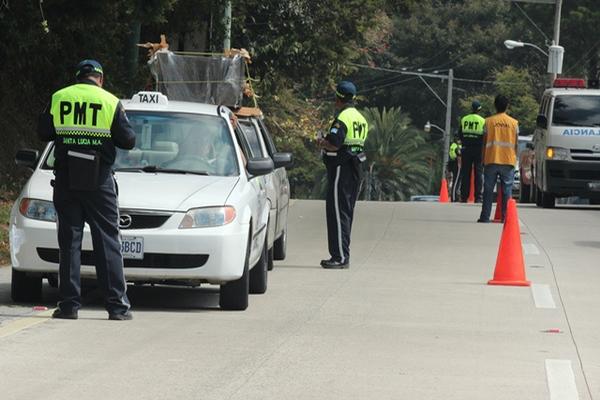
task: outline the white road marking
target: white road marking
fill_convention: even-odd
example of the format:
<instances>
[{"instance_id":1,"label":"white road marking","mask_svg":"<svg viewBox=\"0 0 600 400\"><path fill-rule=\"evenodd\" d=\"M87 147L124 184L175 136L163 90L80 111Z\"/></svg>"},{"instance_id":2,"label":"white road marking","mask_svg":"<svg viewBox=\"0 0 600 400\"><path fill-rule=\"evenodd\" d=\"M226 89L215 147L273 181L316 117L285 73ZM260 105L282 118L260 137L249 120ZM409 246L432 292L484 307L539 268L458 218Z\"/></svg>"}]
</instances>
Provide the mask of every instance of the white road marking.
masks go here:
<instances>
[{"instance_id":1,"label":"white road marking","mask_svg":"<svg viewBox=\"0 0 600 400\"><path fill-rule=\"evenodd\" d=\"M49 310L41 312L8 321L0 327L0 338L8 336L33 326L44 322L50 319L52 314L53 310Z\"/></svg>"},{"instance_id":2,"label":"white road marking","mask_svg":"<svg viewBox=\"0 0 600 400\"><path fill-rule=\"evenodd\" d=\"M537 308L554 309L557 307L553 299L550 289L549 285L543 284L532 284L531 289L535 304Z\"/></svg>"},{"instance_id":3,"label":"white road marking","mask_svg":"<svg viewBox=\"0 0 600 400\"><path fill-rule=\"evenodd\" d=\"M539 255L540 253L536 245L532 243L523 243L522 245L524 253L527 255Z\"/></svg>"},{"instance_id":4,"label":"white road marking","mask_svg":"<svg viewBox=\"0 0 600 400\"><path fill-rule=\"evenodd\" d=\"M576 386L575 379L570 360L559 360L547 359L545 363L548 387L551 400L578 400L579 398Z\"/></svg>"}]
</instances>

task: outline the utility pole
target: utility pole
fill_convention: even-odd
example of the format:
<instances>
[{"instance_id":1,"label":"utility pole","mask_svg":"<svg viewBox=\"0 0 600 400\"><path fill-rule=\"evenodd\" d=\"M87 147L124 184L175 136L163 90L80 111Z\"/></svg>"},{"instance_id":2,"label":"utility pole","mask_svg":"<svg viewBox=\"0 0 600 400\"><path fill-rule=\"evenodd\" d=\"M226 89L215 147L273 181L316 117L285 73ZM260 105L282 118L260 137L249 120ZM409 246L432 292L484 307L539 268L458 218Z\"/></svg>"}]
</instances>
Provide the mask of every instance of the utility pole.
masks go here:
<instances>
[{"instance_id":1,"label":"utility pole","mask_svg":"<svg viewBox=\"0 0 600 400\"><path fill-rule=\"evenodd\" d=\"M449 150L451 127L452 99L453 81L454 77L453 73L453 69L449 69L448 75L433 73L416 72L379 67L374 67L353 63L349 64L356 67L376 70L394 73L402 75L416 76L420 78L426 86L433 94L440 103L446 107L446 120L444 132L444 141L442 179L445 178L449 155ZM447 101L444 102L423 77L435 78L443 80L448 79Z\"/></svg>"},{"instance_id":2,"label":"utility pole","mask_svg":"<svg viewBox=\"0 0 600 400\"><path fill-rule=\"evenodd\" d=\"M562 4L562 0L556 0L555 7L554 32L553 30L553 41L552 46L559 46L560 30L560 24ZM551 80L550 85L552 86L557 76L557 73L551 73Z\"/></svg>"},{"instance_id":3,"label":"utility pole","mask_svg":"<svg viewBox=\"0 0 600 400\"><path fill-rule=\"evenodd\" d=\"M442 179L446 177L448 161L449 159L449 150L451 131L452 92L453 88L453 69L449 69L448 74L447 98L446 107L446 119L445 123L444 144L443 158Z\"/></svg>"},{"instance_id":4,"label":"utility pole","mask_svg":"<svg viewBox=\"0 0 600 400\"><path fill-rule=\"evenodd\" d=\"M224 37L224 42L223 46L225 53L231 49L231 21L232 9L231 0L227 0L225 4L225 8L223 22L225 28Z\"/></svg>"}]
</instances>

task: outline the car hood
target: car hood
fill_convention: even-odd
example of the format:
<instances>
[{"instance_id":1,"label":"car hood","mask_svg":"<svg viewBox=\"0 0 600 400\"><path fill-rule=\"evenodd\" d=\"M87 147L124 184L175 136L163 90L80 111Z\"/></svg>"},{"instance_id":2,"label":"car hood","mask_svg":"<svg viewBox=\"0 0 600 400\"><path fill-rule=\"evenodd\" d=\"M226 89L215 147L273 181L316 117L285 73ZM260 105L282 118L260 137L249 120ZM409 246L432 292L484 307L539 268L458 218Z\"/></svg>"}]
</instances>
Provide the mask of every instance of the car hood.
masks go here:
<instances>
[{"instance_id":1,"label":"car hood","mask_svg":"<svg viewBox=\"0 0 600 400\"><path fill-rule=\"evenodd\" d=\"M223 177L192 175L185 175L161 173L129 173L121 172L116 174L119 188L119 207L125 209L144 209L178 211L186 211L191 208L224 205L231 192L239 180L239 177Z\"/></svg>"},{"instance_id":2,"label":"car hood","mask_svg":"<svg viewBox=\"0 0 600 400\"><path fill-rule=\"evenodd\" d=\"M127 172L116 173L119 190L119 207L123 209L144 209L174 211L186 211L191 208L224 205L227 199L239 180L239 176L227 177L157 173ZM52 171L46 170L38 170L32 176L28 183L24 196L37 199L52 200L52 188L49 181L54 177Z\"/></svg>"}]
</instances>

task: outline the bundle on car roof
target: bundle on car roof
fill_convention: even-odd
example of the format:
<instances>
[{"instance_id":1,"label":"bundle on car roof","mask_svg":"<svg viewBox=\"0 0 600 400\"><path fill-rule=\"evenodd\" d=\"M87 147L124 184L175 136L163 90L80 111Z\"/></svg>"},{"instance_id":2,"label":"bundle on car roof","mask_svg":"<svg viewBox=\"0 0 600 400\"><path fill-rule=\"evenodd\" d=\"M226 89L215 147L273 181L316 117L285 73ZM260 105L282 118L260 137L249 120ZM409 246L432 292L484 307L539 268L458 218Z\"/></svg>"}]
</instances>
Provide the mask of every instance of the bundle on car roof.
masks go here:
<instances>
[{"instance_id":1,"label":"bundle on car roof","mask_svg":"<svg viewBox=\"0 0 600 400\"><path fill-rule=\"evenodd\" d=\"M220 105L225 105L234 109L241 107L244 96L252 97L253 93L251 87L247 64L251 62L249 54L246 50L231 49L224 53L173 52L168 50L168 45L163 37L161 38L165 45L156 48L151 46L141 45L150 49L149 53L150 59L148 63L156 83L156 90L162 92L171 100L189 101Z\"/></svg>"}]
</instances>

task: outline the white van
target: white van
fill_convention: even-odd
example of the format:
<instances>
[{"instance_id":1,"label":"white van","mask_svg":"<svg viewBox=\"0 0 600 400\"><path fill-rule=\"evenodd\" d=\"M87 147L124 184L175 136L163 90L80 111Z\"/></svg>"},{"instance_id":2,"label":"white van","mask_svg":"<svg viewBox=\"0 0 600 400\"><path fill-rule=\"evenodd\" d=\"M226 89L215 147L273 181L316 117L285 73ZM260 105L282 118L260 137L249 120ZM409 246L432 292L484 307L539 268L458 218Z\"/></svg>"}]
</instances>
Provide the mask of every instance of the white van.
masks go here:
<instances>
[{"instance_id":1,"label":"white van","mask_svg":"<svg viewBox=\"0 0 600 400\"><path fill-rule=\"evenodd\" d=\"M600 203L600 89L587 89L584 80L574 79L556 79L553 87L544 92L533 138L534 158L531 191L531 201L535 200L537 205L546 208L554 207L556 198L560 197L577 196L590 199L590 203L596 204Z\"/></svg>"}]
</instances>

